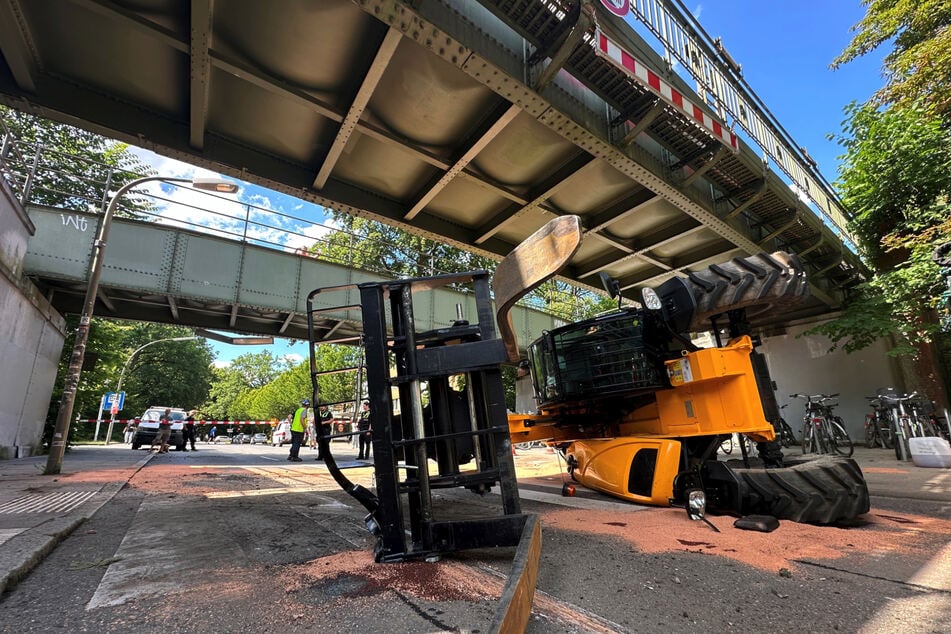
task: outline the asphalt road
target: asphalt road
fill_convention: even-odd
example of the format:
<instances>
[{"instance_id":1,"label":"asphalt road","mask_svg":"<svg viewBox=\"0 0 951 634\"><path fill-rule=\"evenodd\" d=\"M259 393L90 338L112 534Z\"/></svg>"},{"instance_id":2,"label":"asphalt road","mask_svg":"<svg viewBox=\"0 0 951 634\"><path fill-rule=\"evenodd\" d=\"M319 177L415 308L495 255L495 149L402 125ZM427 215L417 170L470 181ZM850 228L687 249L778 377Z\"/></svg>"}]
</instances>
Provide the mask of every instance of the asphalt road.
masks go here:
<instances>
[{"instance_id":1,"label":"asphalt road","mask_svg":"<svg viewBox=\"0 0 951 634\"><path fill-rule=\"evenodd\" d=\"M364 511L338 489L310 449L302 450L303 463L286 462L287 447L198 445L200 451L157 456L109 503L65 541L0 602L0 631L136 632L390 632L487 631L513 553L509 550L469 552L435 563L373 564L371 537L363 527ZM785 522L772 534L753 533L732 528L733 517L711 517L722 533L689 520L680 509L651 509L627 504L584 490L575 498L561 498L557 458L541 448L517 455L523 510L540 515L544 541L531 632L685 632L708 631L767 632L951 632L951 481L948 470L923 470L868 452L862 461L873 493L873 510L851 526L819 527ZM489 503L467 492L438 492L436 501L454 511ZM372 469L345 460L350 477L372 487ZM355 454L337 442L336 453Z\"/></svg>"}]
</instances>

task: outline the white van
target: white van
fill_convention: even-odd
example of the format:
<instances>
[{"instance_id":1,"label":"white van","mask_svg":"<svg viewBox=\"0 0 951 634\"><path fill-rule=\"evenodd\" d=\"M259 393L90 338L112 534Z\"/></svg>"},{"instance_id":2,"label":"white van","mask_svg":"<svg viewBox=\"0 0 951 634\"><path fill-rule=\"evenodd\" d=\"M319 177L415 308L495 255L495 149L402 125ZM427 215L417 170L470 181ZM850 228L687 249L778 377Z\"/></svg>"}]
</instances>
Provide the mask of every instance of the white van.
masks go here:
<instances>
[{"instance_id":1,"label":"white van","mask_svg":"<svg viewBox=\"0 0 951 634\"><path fill-rule=\"evenodd\" d=\"M184 409L176 408L168 408L161 406L150 406L141 416L136 419L136 430L132 440L131 446L134 451L143 446L150 446L158 433L159 422L166 409L169 409L172 421L169 445L174 447L179 451L183 451L185 447L185 441L183 435L183 423L187 414Z\"/></svg>"},{"instance_id":2,"label":"white van","mask_svg":"<svg viewBox=\"0 0 951 634\"><path fill-rule=\"evenodd\" d=\"M284 421L279 423L272 433L271 442L273 446L281 447L285 443L291 443L291 422Z\"/></svg>"}]
</instances>

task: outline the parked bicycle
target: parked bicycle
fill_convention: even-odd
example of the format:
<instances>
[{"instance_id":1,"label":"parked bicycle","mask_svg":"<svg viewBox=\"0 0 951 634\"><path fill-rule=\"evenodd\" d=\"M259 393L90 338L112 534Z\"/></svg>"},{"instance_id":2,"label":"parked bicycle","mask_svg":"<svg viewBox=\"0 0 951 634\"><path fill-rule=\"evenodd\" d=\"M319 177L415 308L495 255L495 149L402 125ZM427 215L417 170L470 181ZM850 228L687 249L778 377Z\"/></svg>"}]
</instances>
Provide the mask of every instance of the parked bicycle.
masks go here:
<instances>
[{"instance_id":1,"label":"parked bicycle","mask_svg":"<svg viewBox=\"0 0 951 634\"><path fill-rule=\"evenodd\" d=\"M802 450L803 454L811 453L852 455L854 450L853 444L840 417L833 414L831 409L837 404L830 401L838 396L838 394L827 395L823 394L812 395L799 394L790 394L791 398L800 398L806 401L802 432Z\"/></svg>"},{"instance_id":2,"label":"parked bicycle","mask_svg":"<svg viewBox=\"0 0 951 634\"><path fill-rule=\"evenodd\" d=\"M864 426L866 447L872 448L879 446L886 449L892 449L894 445L894 439L892 427L890 410L879 395L874 397L866 397L874 411L866 415Z\"/></svg>"},{"instance_id":3,"label":"parked bicycle","mask_svg":"<svg viewBox=\"0 0 951 634\"><path fill-rule=\"evenodd\" d=\"M879 391L879 397L884 405L888 408L890 416L890 425L894 439L894 447L897 460L908 460L911 456L908 439L918 437L939 436L938 429L930 416L924 414L925 404L916 392L899 396L893 388L883 389Z\"/></svg>"},{"instance_id":4,"label":"parked bicycle","mask_svg":"<svg viewBox=\"0 0 951 634\"><path fill-rule=\"evenodd\" d=\"M792 429L781 415L780 415L779 419L773 423L777 438L780 442L782 447L787 448L791 446L798 445L799 441ZM781 410L787 407L789 404L782 404L779 409Z\"/></svg>"}]
</instances>

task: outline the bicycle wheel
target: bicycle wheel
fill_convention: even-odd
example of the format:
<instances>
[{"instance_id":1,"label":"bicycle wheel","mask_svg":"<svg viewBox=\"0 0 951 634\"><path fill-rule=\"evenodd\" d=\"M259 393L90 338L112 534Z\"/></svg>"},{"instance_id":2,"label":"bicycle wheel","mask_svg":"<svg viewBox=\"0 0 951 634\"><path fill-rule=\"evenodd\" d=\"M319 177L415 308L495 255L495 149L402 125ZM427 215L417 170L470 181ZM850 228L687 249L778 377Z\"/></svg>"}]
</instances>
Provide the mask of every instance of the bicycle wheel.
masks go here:
<instances>
[{"instance_id":1,"label":"bicycle wheel","mask_svg":"<svg viewBox=\"0 0 951 634\"><path fill-rule=\"evenodd\" d=\"M815 453L824 454L831 453L830 446L831 439L829 435L827 424L827 420L823 418L821 421L812 425L813 429L813 443Z\"/></svg>"},{"instance_id":2,"label":"bicycle wheel","mask_svg":"<svg viewBox=\"0 0 951 634\"><path fill-rule=\"evenodd\" d=\"M848 457L852 456L854 449L852 441L840 419L837 417L829 421L832 434L832 447L837 453Z\"/></svg>"},{"instance_id":3,"label":"bicycle wheel","mask_svg":"<svg viewBox=\"0 0 951 634\"><path fill-rule=\"evenodd\" d=\"M891 425L886 420L878 419L878 430L883 444L883 448L890 449L894 448L894 434Z\"/></svg>"},{"instance_id":4,"label":"bicycle wheel","mask_svg":"<svg viewBox=\"0 0 951 634\"><path fill-rule=\"evenodd\" d=\"M907 428L906 428L903 420L899 420L896 424L893 436L893 444L897 460L903 460L902 452L903 453L902 449L903 445L907 448Z\"/></svg>"},{"instance_id":5,"label":"bicycle wheel","mask_svg":"<svg viewBox=\"0 0 951 634\"><path fill-rule=\"evenodd\" d=\"M801 447L803 455L814 452L813 444L814 446L814 429L811 423L803 424L802 433L802 443Z\"/></svg>"},{"instance_id":6,"label":"bicycle wheel","mask_svg":"<svg viewBox=\"0 0 951 634\"><path fill-rule=\"evenodd\" d=\"M865 445L869 448L874 448L879 444L878 429L878 424L873 415L870 414L866 416L864 428L865 434Z\"/></svg>"},{"instance_id":7,"label":"bicycle wheel","mask_svg":"<svg viewBox=\"0 0 951 634\"><path fill-rule=\"evenodd\" d=\"M798 445L799 442L793 430L783 418L780 418L781 433L787 444L783 446L791 446Z\"/></svg>"}]
</instances>

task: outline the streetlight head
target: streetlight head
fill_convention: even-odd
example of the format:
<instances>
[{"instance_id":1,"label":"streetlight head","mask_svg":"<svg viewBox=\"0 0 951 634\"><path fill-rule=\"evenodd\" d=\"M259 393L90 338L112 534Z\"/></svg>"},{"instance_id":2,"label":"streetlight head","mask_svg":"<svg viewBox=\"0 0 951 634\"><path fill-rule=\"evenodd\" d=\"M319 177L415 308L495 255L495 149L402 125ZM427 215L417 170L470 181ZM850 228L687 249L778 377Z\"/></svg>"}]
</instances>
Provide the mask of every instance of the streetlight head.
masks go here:
<instances>
[{"instance_id":1,"label":"streetlight head","mask_svg":"<svg viewBox=\"0 0 951 634\"><path fill-rule=\"evenodd\" d=\"M192 187L196 189L221 193L232 194L237 193L239 189L238 185L232 182L221 179L213 178L196 178L192 180Z\"/></svg>"}]
</instances>

